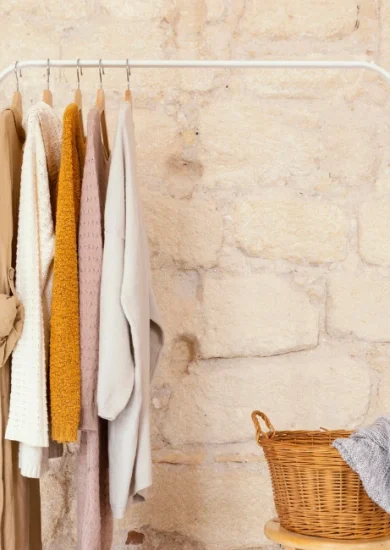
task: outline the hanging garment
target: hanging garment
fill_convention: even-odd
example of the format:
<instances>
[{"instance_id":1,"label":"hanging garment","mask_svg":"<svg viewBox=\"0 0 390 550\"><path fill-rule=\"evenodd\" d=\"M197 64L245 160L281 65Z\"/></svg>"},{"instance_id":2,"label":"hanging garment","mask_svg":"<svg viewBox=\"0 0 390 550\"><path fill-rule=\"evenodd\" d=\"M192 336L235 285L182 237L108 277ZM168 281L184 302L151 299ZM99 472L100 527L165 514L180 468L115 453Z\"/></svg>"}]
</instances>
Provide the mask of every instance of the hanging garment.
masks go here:
<instances>
[{"instance_id":1,"label":"hanging garment","mask_svg":"<svg viewBox=\"0 0 390 550\"><path fill-rule=\"evenodd\" d=\"M105 210L105 243L103 257L99 345L98 410L100 416L109 420L110 503L115 518L124 517L128 501L144 498L146 489L152 484L152 474L149 416L150 380L158 362L163 342L163 334L152 288L147 238L143 223L140 198L136 180L136 161L135 140L131 105L127 102L121 106L111 163Z\"/></svg>"},{"instance_id":2,"label":"hanging garment","mask_svg":"<svg viewBox=\"0 0 390 550\"><path fill-rule=\"evenodd\" d=\"M82 550L110 550L112 542L113 524L109 501L108 484L108 458L107 421L98 418L96 400L98 365L100 290L103 249L103 216L108 176L109 158L102 141L101 134L100 112L94 107L88 114L87 135L87 148L81 194L79 234L79 282L80 304L80 348L81 394L80 447L78 459L77 504L77 549Z\"/></svg>"},{"instance_id":3,"label":"hanging garment","mask_svg":"<svg viewBox=\"0 0 390 550\"><path fill-rule=\"evenodd\" d=\"M47 468L49 439L47 391L47 374L53 263L55 237L51 201L51 195L55 194L60 160L61 123L50 106L43 102L39 102L29 110L27 117L27 137L24 151L21 182L17 255L16 266L16 288L25 308L25 319L23 333L13 354L10 411L6 434L6 438L20 442L19 464L23 475L29 477L40 477Z\"/></svg>"},{"instance_id":4,"label":"hanging garment","mask_svg":"<svg viewBox=\"0 0 390 550\"><path fill-rule=\"evenodd\" d=\"M9 412L10 397L11 359L10 355L21 333L24 316L24 310L16 294L13 281L16 251L22 153L25 136L19 111L7 109L0 114L0 442L0 550L38 550L42 548L41 540L40 499L39 480L24 479L19 471L18 460L19 447L17 443L4 438Z\"/></svg>"},{"instance_id":5,"label":"hanging garment","mask_svg":"<svg viewBox=\"0 0 390 550\"><path fill-rule=\"evenodd\" d=\"M52 438L58 442L73 442L77 440L80 412L80 374L79 305L78 270L77 261L77 240L80 204L81 183L85 156L85 144L78 106L73 103L66 108L63 119L63 132L60 173L58 185L56 223L56 246L54 258L54 270L50 346L50 396L52 423Z\"/></svg>"}]
</instances>

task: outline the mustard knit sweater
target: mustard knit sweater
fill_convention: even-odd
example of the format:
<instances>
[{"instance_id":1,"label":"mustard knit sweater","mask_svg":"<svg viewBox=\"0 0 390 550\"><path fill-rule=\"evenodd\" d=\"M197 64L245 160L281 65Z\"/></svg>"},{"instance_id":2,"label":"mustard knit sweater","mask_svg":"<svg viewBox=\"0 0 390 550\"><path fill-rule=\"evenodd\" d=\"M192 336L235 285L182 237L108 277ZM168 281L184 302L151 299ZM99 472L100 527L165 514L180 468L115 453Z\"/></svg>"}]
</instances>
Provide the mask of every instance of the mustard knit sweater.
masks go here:
<instances>
[{"instance_id":1,"label":"mustard knit sweater","mask_svg":"<svg viewBox=\"0 0 390 550\"><path fill-rule=\"evenodd\" d=\"M50 398L52 437L56 442L72 442L77 440L80 411L81 392L80 383L79 301L77 243L81 185L85 154L85 144L78 106L71 103L64 111L61 161L57 195L56 230L50 343Z\"/></svg>"}]
</instances>

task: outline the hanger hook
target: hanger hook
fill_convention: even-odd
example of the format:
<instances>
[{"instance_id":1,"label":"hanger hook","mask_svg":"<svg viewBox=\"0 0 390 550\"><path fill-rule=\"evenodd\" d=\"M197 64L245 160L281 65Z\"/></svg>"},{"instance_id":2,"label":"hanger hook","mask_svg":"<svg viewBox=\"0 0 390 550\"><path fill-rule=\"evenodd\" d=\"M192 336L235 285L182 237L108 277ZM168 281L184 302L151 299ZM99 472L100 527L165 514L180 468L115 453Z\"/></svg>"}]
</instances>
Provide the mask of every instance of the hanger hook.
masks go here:
<instances>
[{"instance_id":1,"label":"hanger hook","mask_svg":"<svg viewBox=\"0 0 390 550\"><path fill-rule=\"evenodd\" d=\"M50 87L50 60L48 57L47 62L47 88L49 91Z\"/></svg>"},{"instance_id":2,"label":"hanger hook","mask_svg":"<svg viewBox=\"0 0 390 550\"><path fill-rule=\"evenodd\" d=\"M102 63L102 59L100 57L99 62L99 71L100 87L102 90L103 86L103 81L102 77L105 73L104 68Z\"/></svg>"},{"instance_id":3,"label":"hanger hook","mask_svg":"<svg viewBox=\"0 0 390 550\"><path fill-rule=\"evenodd\" d=\"M19 77L22 77L22 73L20 68L19 70L19 76L18 76L18 66L19 61L17 61L16 60L14 69L16 80L16 89L19 93Z\"/></svg>"},{"instance_id":4,"label":"hanger hook","mask_svg":"<svg viewBox=\"0 0 390 550\"><path fill-rule=\"evenodd\" d=\"M80 64L80 58L78 58L77 61L76 69L77 77L77 86L80 91L80 75L83 76L83 73L82 68Z\"/></svg>"},{"instance_id":5,"label":"hanger hook","mask_svg":"<svg viewBox=\"0 0 390 550\"><path fill-rule=\"evenodd\" d=\"M126 63L127 81L127 89L130 90L130 83L131 69L129 64L129 60L127 59L126 58Z\"/></svg>"}]
</instances>

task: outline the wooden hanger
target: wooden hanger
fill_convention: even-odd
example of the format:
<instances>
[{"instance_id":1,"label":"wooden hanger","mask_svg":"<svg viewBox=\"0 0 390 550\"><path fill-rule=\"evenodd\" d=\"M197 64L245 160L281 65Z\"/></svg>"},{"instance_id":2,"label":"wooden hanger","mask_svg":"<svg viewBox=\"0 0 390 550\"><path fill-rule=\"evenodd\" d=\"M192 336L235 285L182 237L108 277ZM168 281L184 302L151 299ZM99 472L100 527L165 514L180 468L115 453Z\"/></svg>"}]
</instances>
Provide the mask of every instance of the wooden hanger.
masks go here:
<instances>
[{"instance_id":1,"label":"wooden hanger","mask_svg":"<svg viewBox=\"0 0 390 550\"><path fill-rule=\"evenodd\" d=\"M47 89L45 89L43 93L43 97L42 98L45 103L51 107L53 107L53 100L51 91Z\"/></svg>"},{"instance_id":2,"label":"wooden hanger","mask_svg":"<svg viewBox=\"0 0 390 550\"><path fill-rule=\"evenodd\" d=\"M100 59L99 62L99 74L100 86L97 92L95 107L99 110L100 114L104 113L105 109L105 96L103 88L103 81L102 76L104 73L104 69L102 65L102 59Z\"/></svg>"},{"instance_id":3,"label":"wooden hanger","mask_svg":"<svg viewBox=\"0 0 390 550\"><path fill-rule=\"evenodd\" d=\"M95 107L97 108L100 113L101 114L105 112L105 96L104 92L102 88L99 88L97 92Z\"/></svg>"},{"instance_id":4,"label":"wooden hanger","mask_svg":"<svg viewBox=\"0 0 390 550\"><path fill-rule=\"evenodd\" d=\"M78 87L75 91L74 96L74 104L75 102L79 109L80 112L82 109L82 94L80 89Z\"/></svg>"},{"instance_id":5,"label":"wooden hanger","mask_svg":"<svg viewBox=\"0 0 390 550\"><path fill-rule=\"evenodd\" d=\"M47 59L47 88L44 90L42 100L47 104L52 107L53 107L53 99L52 94L50 90L50 59Z\"/></svg>"},{"instance_id":6,"label":"wooden hanger","mask_svg":"<svg viewBox=\"0 0 390 550\"><path fill-rule=\"evenodd\" d=\"M22 98L21 94L19 90L19 80L17 67L18 63L16 60L15 64L15 68L14 68L16 80L16 90L13 95L11 106L12 109L17 111L20 115L22 118L23 113L22 102ZM21 71L19 71L20 76L22 76Z\"/></svg>"},{"instance_id":7,"label":"wooden hanger","mask_svg":"<svg viewBox=\"0 0 390 550\"><path fill-rule=\"evenodd\" d=\"M109 144L107 127L105 111L105 96L103 88L103 81L102 76L104 73L104 69L102 64L102 60L100 58L99 63L99 69L100 87L97 92L95 107L99 111L100 115L101 127L102 137L104 146L107 152L109 151Z\"/></svg>"},{"instance_id":8,"label":"wooden hanger","mask_svg":"<svg viewBox=\"0 0 390 550\"><path fill-rule=\"evenodd\" d=\"M79 113L79 117L82 133L83 137L84 135L84 128L82 112L82 93L80 87L80 75L82 75L82 69L79 63L81 59L77 59L77 87L74 94L74 103L77 105Z\"/></svg>"},{"instance_id":9,"label":"wooden hanger","mask_svg":"<svg viewBox=\"0 0 390 550\"><path fill-rule=\"evenodd\" d=\"M80 87L80 75L82 75L82 69L80 65L80 60L78 57L77 61L77 65L76 69L77 75L77 87L75 91L74 98L74 104L75 102L78 107L80 112L82 109L82 95Z\"/></svg>"},{"instance_id":10,"label":"wooden hanger","mask_svg":"<svg viewBox=\"0 0 390 550\"><path fill-rule=\"evenodd\" d=\"M13 95L12 101L11 105L12 109L18 111L21 116L23 115L22 98L21 94L19 91L15 91Z\"/></svg>"},{"instance_id":11,"label":"wooden hanger","mask_svg":"<svg viewBox=\"0 0 390 550\"><path fill-rule=\"evenodd\" d=\"M51 91L49 89L45 89L43 93L43 97L42 98L45 103L51 107L53 107L53 99Z\"/></svg>"},{"instance_id":12,"label":"wooden hanger","mask_svg":"<svg viewBox=\"0 0 390 550\"><path fill-rule=\"evenodd\" d=\"M132 102L132 94L130 88L130 82L131 70L127 59L126 58L127 81L127 89L126 89L124 98L125 102L133 103Z\"/></svg>"}]
</instances>

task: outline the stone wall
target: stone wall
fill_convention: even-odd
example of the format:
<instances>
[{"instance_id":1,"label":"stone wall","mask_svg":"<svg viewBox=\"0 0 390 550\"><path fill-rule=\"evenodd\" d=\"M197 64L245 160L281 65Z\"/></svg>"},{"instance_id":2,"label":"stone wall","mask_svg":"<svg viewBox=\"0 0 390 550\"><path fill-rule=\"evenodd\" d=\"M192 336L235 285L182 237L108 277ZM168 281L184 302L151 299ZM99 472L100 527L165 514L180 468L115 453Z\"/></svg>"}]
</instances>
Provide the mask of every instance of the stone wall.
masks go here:
<instances>
[{"instance_id":1,"label":"stone wall","mask_svg":"<svg viewBox=\"0 0 390 550\"><path fill-rule=\"evenodd\" d=\"M155 288L164 319L167 344L153 387L154 489L150 503L138 507L116 526L114 550L258 550L270 547L263 535L263 523L274 514L268 473L261 450L255 445L250 413L255 407L266 411L277 428L357 427L390 410L390 168L389 86L373 73L359 71L169 70L133 70L131 78L134 101L140 177L149 232ZM25 58L211 58L368 59L390 69L390 0L84 0L61 2L50 0L2 0L0 66ZM62 460L54 463L43 484L45 550L75 549L74 449L70 447ZM126 85L126 72L107 69L104 81L112 139L118 105ZM52 70L51 84L55 105L60 110L71 100L76 81L75 70ZM21 82L25 106L39 98L45 83L45 70L25 70ZM85 110L94 102L98 71L85 69L82 81ZM0 90L2 105L9 101L14 84L12 77Z\"/></svg>"}]
</instances>

